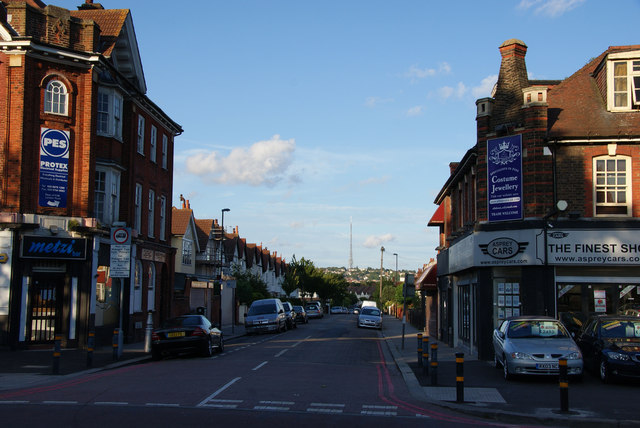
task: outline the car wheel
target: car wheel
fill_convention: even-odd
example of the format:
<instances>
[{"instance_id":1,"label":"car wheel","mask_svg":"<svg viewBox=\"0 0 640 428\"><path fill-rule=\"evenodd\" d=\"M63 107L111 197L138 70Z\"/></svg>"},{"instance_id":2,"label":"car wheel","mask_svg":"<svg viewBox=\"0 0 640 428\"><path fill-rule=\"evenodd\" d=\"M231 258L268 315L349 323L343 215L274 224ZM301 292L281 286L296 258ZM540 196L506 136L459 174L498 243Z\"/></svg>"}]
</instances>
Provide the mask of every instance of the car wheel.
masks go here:
<instances>
[{"instance_id":1,"label":"car wheel","mask_svg":"<svg viewBox=\"0 0 640 428\"><path fill-rule=\"evenodd\" d=\"M211 357L213 354L213 343L211 339L209 339L203 353L205 357Z\"/></svg>"},{"instance_id":2,"label":"car wheel","mask_svg":"<svg viewBox=\"0 0 640 428\"><path fill-rule=\"evenodd\" d=\"M603 383L609 383L611 380L611 374L609 369L608 366L604 360L602 360L599 365L599 374L600 378Z\"/></svg>"},{"instance_id":3,"label":"car wheel","mask_svg":"<svg viewBox=\"0 0 640 428\"><path fill-rule=\"evenodd\" d=\"M219 340L218 353L222 353L224 350L224 342L222 333L219 337Z\"/></svg>"},{"instance_id":4,"label":"car wheel","mask_svg":"<svg viewBox=\"0 0 640 428\"><path fill-rule=\"evenodd\" d=\"M502 361L503 371L503 375L505 380L510 380L512 376L509 372L508 365L506 357L503 357L503 363Z\"/></svg>"}]
</instances>

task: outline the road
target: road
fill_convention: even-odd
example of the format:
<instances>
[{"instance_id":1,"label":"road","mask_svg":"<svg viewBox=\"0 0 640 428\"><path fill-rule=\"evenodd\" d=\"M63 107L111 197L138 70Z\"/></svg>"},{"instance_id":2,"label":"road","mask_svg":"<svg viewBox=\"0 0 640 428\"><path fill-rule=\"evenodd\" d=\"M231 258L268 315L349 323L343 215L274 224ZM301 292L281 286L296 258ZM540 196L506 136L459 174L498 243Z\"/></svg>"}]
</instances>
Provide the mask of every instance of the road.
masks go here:
<instances>
[{"instance_id":1,"label":"road","mask_svg":"<svg viewBox=\"0 0 640 428\"><path fill-rule=\"evenodd\" d=\"M253 423L263 426L289 425L310 427L333 426L442 427L492 425L490 422L452 412L412 399L379 331L356 328L355 319L352 315L333 315L307 323L285 333L243 337L227 345L225 351L210 358L192 357L179 357L84 375L56 384L0 393L3 426L132 426L191 426L209 424L228 426Z\"/></svg>"}]
</instances>

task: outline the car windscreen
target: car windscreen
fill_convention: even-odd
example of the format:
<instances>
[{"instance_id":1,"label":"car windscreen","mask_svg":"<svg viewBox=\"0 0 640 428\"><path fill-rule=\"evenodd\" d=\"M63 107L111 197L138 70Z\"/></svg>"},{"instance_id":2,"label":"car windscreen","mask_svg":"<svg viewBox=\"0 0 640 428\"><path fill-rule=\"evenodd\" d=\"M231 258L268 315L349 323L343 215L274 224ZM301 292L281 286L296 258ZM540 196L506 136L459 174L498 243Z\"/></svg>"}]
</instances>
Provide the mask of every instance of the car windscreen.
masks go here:
<instances>
[{"instance_id":1,"label":"car windscreen","mask_svg":"<svg viewBox=\"0 0 640 428\"><path fill-rule=\"evenodd\" d=\"M191 316L189 317L178 317L169 319L163 322L162 328L173 328L187 326L196 326L201 324L201 319L197 316Z\"/></svg>"},{"instance_id":2,"label":"car windscreen","mask_svg":"<svg viewBox=\"0 0 640 428\"><path fill-rule=\"evenodd\" d=\"M251 305L251 306L248 312L248 316L258 315L273 314L277 313L277 309L275 303L264 303L266 304Z\"/></svg>"},{"instance_id":3,"label":"car windscreen","mask_svg":"<svg viewBox=\"0 0 640 428\"><path fill-rule=\"evenodd\" d=\"M380 316L380 312L378 309L372 308L364 308L361 313L363 315Z\"/></svg>"},{"instance_id":4,"label":"car windscreen","mask_svg":"<svg viewBox=\"0 0 640 428\"><path fill-rule=\"evenodd\" d=\"M600 327L600 333L602 337L609 338L640 338L640 320L636 321L620 320L605 320Z\"/></svg>"},{"instance_id":5,"label":"car windscreen","mask_svg":"<svg viewBox=\"0 0 640 428\"><path fill-rule=\"evenodd\" d=\"M300 306L293 306L293 310L297 312L299 312L303 310L304 309Z\"/></svg>"},{"instance_id":6,"label":"car windscreen","mask_svg":"<svg viewBox=\"0 0 640 428\"><path fill-rule=\"evenodd\" d=\"M313 306L307 306L306 309L308 311L318 311L318 308L317 307L312 305Z\"/></svg>"},{"instance_id":7,"label":"car windscreen","mask_svg":"<svg viewBox=\"0 0 640 428\"><path fill-rule=\"evenodd\" d=\"M568 338L569 336L565 328L558 321L528 320L525 321L515 321L510 323L507 333L507 337L515 339L520 338Z\"/></svg>"}]
</instances>

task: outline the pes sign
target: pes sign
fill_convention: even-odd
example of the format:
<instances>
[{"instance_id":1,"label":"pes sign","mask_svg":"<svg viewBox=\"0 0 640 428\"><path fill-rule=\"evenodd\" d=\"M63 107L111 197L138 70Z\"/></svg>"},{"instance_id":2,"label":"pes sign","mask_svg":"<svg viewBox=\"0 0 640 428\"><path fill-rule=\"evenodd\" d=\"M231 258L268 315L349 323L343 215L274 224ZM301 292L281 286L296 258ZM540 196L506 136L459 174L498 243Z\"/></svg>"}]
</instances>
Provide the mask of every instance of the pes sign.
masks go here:
<instances>
[{"instance_id":1,"label":"pes sign","mask_svg":"<svg viewBox=\"0 0 640 428\"><path fill-rule=\"evenodd\" d=\"M67 131L45 128L41 128L40 145L39 180L39 206L46 207L65 208L67 204L68 173L70 142L70 133Z\"/></svg>"}]
</instances>

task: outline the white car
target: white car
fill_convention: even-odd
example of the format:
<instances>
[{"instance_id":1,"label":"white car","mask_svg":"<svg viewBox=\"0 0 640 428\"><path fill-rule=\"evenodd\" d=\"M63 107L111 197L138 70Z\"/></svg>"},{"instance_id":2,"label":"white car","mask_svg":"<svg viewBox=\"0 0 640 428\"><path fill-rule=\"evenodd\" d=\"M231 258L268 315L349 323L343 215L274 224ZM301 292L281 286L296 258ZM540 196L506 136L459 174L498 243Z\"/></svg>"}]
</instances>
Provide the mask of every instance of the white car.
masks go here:
<instances>
[{"instance_id":1,"label":"white car","mask_svg":"<svg viewBox=\"0 0 640 428\"><path fill-rule=\"evenodd\" d=\"M374 307L363 307L360 312L358 316L357 325L360 329L362 327L382 329L382 314L380 310Z\"/></svg>"}]
</instances>

